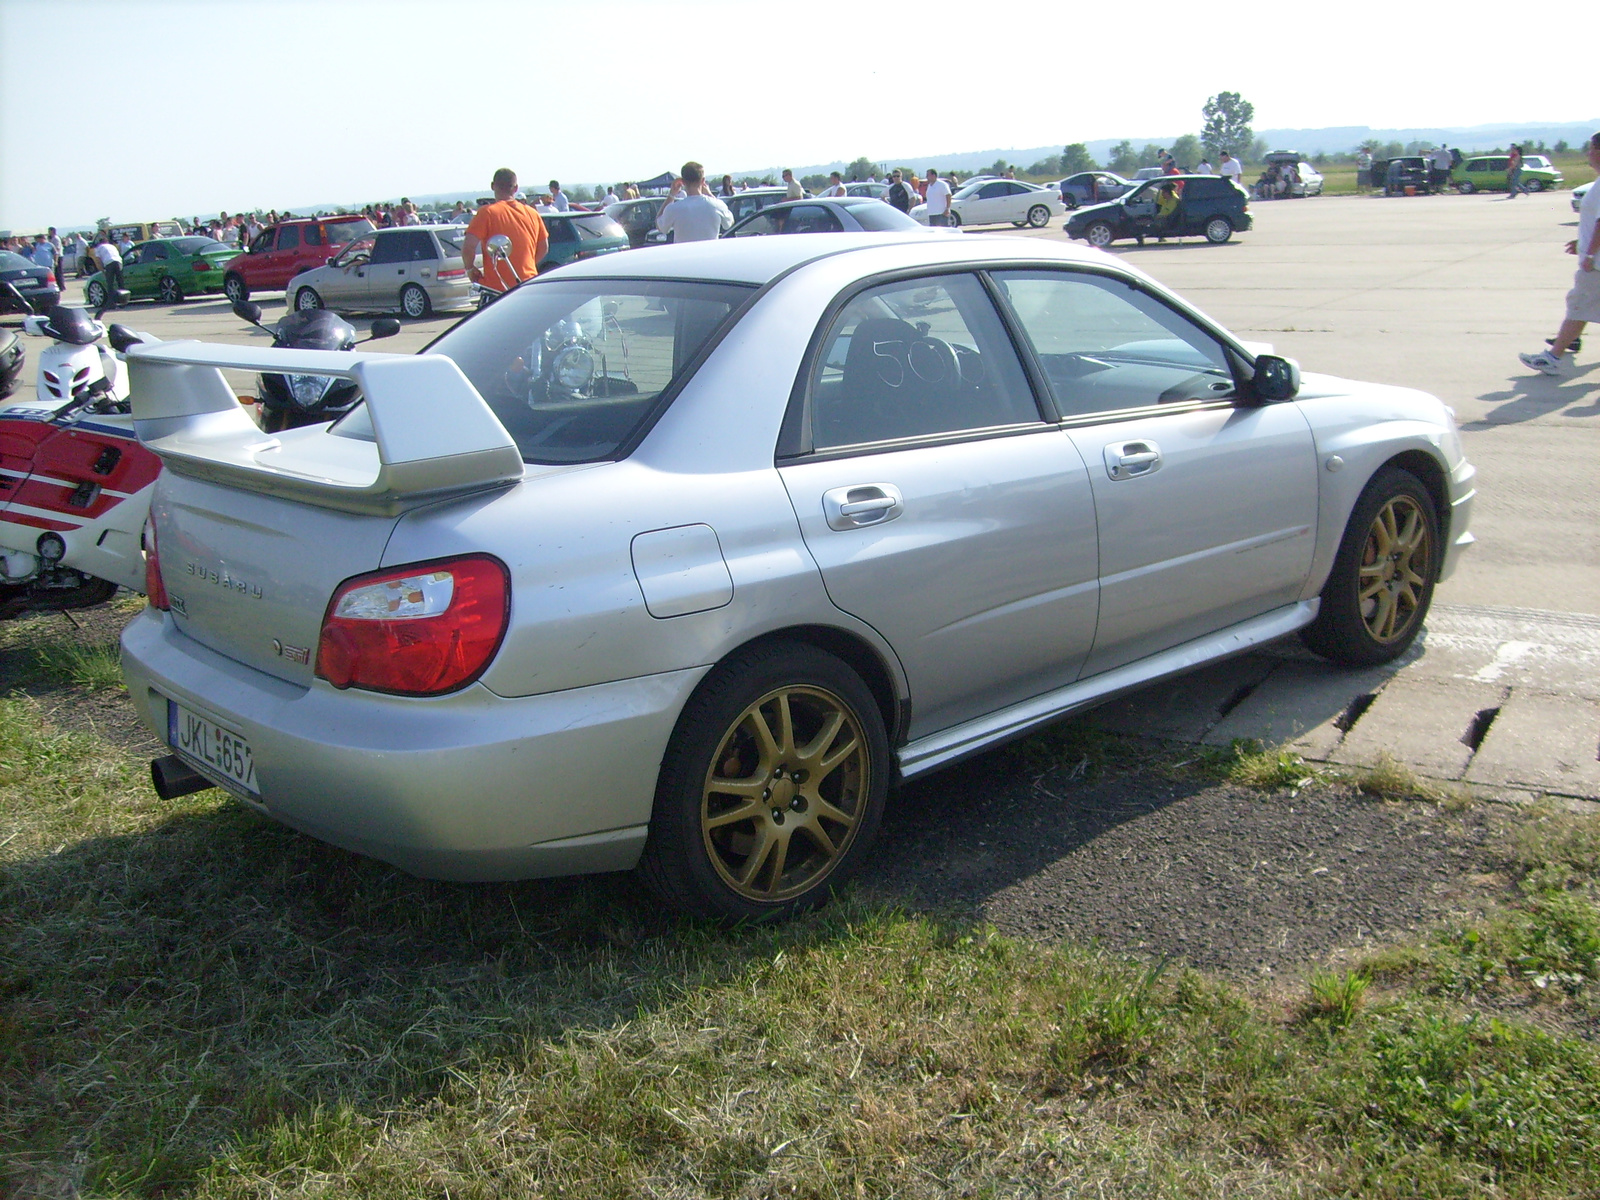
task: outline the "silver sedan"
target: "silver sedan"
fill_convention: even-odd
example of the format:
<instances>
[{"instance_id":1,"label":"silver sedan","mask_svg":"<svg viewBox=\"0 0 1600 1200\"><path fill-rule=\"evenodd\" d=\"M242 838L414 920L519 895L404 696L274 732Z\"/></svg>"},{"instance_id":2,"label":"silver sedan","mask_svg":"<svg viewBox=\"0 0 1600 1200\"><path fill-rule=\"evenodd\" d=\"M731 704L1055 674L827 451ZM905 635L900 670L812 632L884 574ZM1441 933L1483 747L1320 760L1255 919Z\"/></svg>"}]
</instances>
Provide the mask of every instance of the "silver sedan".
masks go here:
<instances>
[{"instance_id":1,"label":"silver sedan","mask_svg":"<svg viewBox=\"0 0 1600 1200\"><path fill-rule=\"evenodd\" d=\"M1294 634L1337 663L1374 664L1399 656L1422 628L1434 587L1468 544L1474 475L1447 409L1429 394L1314 374L1247 345L1144 275L1099 252L1035 240L854 234L716 240L570 266L512 292L413 357L170 343L129 352L136 427L167 467L155 487L148 548L150 606L123 635L129 693L172 753L154 764L165 795L218 784L272 819L423 875L475 881L636 868L671 906L728 919L768 919L817 903L863 858L895 786L1145 683ZM366 402L336 424L262 436L221 381L220 368L334 375L358 382Z\"/></svg>"}]
</instances>

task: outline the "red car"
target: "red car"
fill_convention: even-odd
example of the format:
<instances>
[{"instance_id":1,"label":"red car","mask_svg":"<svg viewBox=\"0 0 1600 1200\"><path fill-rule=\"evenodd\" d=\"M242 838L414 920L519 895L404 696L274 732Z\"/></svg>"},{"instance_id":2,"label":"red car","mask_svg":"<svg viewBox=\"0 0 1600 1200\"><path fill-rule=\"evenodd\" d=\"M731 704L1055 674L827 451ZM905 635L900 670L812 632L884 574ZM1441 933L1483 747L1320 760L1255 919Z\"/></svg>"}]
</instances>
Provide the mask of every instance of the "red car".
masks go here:
<instances>
[{"instance_id":1,"label":"red car","mask_svg":"<svg viewBox=\"0 0 1600 1200\"><path fill-rule=\"evenodd\" d=\"M347 244L373 231L373 225L364 217L353 215L284 221L264 229L249 245L246 253L231 260L222 288L231 303L247 300L253 291L283 290L295 274L324 264Z\"/></svg>"}]
</instances>

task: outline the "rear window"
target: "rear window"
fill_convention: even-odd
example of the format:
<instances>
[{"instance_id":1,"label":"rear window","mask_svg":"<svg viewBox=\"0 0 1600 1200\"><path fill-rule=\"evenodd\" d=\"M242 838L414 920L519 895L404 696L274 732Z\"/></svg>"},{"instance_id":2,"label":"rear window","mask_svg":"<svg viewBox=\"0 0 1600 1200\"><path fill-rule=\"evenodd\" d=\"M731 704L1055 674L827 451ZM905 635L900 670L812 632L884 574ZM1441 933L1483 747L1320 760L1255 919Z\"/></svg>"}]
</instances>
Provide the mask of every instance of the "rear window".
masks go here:
<instances>
[{"instance_id":1,"label":"rear window","mask_svg":"<svg viewBox=\"0 0 1600 1200\"><path fill-rule=\"evenodd\" d=\"M525 461L552 464L610 459L657 413L662 397L682 376L697 352L753 290L739 285L672 281L553 280L517 289L432 343L427 352L447 355L457 363L514 438Z\"/></svg>"},{"instance_id":2,"label":"rear window","mask_svg":"<svg viewBox=\"0 0 1600 1200\"><path fill-rule=\"evenodd\" d=\"M923 228L912 218L879 200L868 203L849 205L848 211L864 230L878 232L917 230Z\"/></svg>"},{"instance_id":3,"label":"rear window","mask_svg":"<svg viewBox=\"0 0 1600 1200\"><path fill-rule=\"evenodd\" d=\"M342 246L374 230L372 223L364 218L356 221L327 223L325 227L328 245Z\"/></svg>"},{"instance_id":4,"label":"rear window","mask_svg":"<svg viewBox=\"0 0 1600 1200\"><path fill-rule=\"evenodd\" d=\"M9 271L27 269L36 265L15 252L6 251L0 251L0 270Z\"/></svg>"},{"instance_id":5,"label":"rear window","mask_svg":"<svg viewBox=\"0 0 1600 1200\"><path fill-rule=\"evenodd\" d=\"M622 238L626 236L625 231L617 222L601 214L572 218L572 224L577 228L579 236L582 240L600 240L610 238Z\"/></svg>"},{"instance_id":6,"label":"rear window","mask_svg":"<svg viewBox=\"0 0 1600 1200\"><path fill-rule=\"evenodd\" d=\"M218 251L228 251L233 248L211 238L197 237L185 237L174 240L171 244L175 253L180 256L187 256Z\"/></svg>"},{"instance_id":7,"label":"rear window","mask_svg":"<svg viewBox=\"0 0 1600 1200\"><path fill-rule=\"evenodd\" d=\"M457 228L447 228L445 229L435 229L435 234L447 257L460 255L462 250L462 238L465 231Z\"/></svg>"}]
</instances>

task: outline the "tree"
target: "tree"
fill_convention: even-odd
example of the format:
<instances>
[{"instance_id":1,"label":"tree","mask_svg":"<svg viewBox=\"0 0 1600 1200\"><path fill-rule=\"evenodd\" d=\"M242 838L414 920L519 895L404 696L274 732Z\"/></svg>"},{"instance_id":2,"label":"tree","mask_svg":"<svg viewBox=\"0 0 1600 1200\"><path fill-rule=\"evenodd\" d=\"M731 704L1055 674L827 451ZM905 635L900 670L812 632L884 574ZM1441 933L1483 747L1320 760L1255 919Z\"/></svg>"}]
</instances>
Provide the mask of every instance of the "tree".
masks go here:
<instances>
[{"instance_id":1,"label":"tree","mask_svg":"<svg viewBox=\"0 0 1600 1200\"><path fill-rule=\"evenodd\" d=\"M1024 173L1030 176L1054 176L1062 173L1061 156L1049 156L1030 165Z\"/></svg>"},{"instance_id":2,"label":"tree","mask_svg":"<svg viewBox=\"0 0 1600 1200\"><path fill-rule=\"evenodd\" d=\"M845 179L853 181L866 179L877 176L877 164L863 156L853 161L842 174Z\"/></svg>"},{"instance_id":3,"label":"tree","mask_svg":"<svg viewBox=\"0 0 1600 1200\"><path fill-rule=\"evenodd\" d=\"M1186 134L1177 138L1168 150L1180 168L1185 171L1190 171L1197 165L1203 153L1200 141L1194 134Z\"/></svg>"},{"instance_id":4,"label":"tree","mask_svg":"<svg viewBox=\"0 0 1600 1200\"><path fill-rule=\"evenodd\" d=\"M1201 110L1205 119L1201 137L1206 147L1218 156L1225 151L1237 158L1242 158L1250 148L1253 134L1251 127L1254 115L1253 105L1244 99L1240 93L1223 91L1209 98Z\"/></svg>"},{"instance_id":5,"label":"tree","mask_svg":"<svg viewBox=\"0 0 1600 1200\"><path fill-rule=\"evenodd\" d=\"M1552 149L1555 154L1564 154L1568 152L1569 146L1565 139L1561 139L1556 142Z\"/></svg>"},{"instance_id":6,"label":"tree","mask_svg":"<svg viewBox=\"0 0 1600 1200\"><path fill-rule=\"evenodd\" d=\"M1067 175L1094 169L1096 165L1085 144L1081 143L1073 143L1064 147L1059 164L1062 174Z\"/></svg>"},{"instance_id":7,"label":"tree","mask_svg":"<svg viewBox=\"0 0 1600 1200\"><path fill-rule=\"evenodd\" d=\"M1012 169L1011 164L1002 158L998 158L995 162L982 173L997 176L1003 176L1007 170Z\"/></svg>"},{"instance_id":8,"label":"tree","mask_svg":"<svg viewBox=\"0 0 1600 1200\"><path fill-rule=\"evenodd\" d=\"M1120 175L1131 176L1139 167L1139 158L1134 152L1130 141L1124 140L1112 147L1107 162L1109 169Z\"/></svg>"},{"instance_id":9,"label":"tree","mask_svg":"<svg viewBox=\"0 0 1600 1200\"><path fill-rule=\"evenodd\" d=\"M1263 160L1271 148L1268 142L1262 137L1254 137L1251 142L1249 148L1241 158L1247 162L1259 162Z\"/></svg>"}]
</instances>

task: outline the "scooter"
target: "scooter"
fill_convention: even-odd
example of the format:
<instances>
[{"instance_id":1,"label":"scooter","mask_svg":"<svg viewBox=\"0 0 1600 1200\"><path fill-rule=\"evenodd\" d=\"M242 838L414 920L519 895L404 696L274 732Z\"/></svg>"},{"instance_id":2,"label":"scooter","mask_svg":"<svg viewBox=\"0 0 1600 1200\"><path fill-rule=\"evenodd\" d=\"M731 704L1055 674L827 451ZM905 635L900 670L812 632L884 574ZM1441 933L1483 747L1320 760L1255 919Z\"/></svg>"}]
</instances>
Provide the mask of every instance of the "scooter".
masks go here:
<instances>
[{"instance_id":1,"label":"scooter","mask_svg":"<svg viewBox=\"0 0 1600 1200\"><path fill-rule=\"evenodd\" d=\"M264 373L258 376L259 422L266 433L335 420L350 410L361 398L355 382L325 376ZM373 323L368 338L358 342L355 328L327 308L288 312L272 329L262 323L262 307L249 301L233 304L234 315L272 335L274 348L349 350L368 341L394 336L402 328L396 318L381 318Z\"/></svg>"},{"instance_id":2,"label":"scooter","mask_svg":"<svg viewBox=\"0 0 1600 1200\"><path fill-rule=\"evenodd\" d=\"M125 366L119 355L133 345L158 340L114 323L109 330L84 309L57 305L46 315L25 318L24 330L53 340L40 356L37 394L0 404L0 619L28 611L76 609L102 603L120 586L143 590L144 568L141 537L160 460L139 443L133 431Z\"/></svg>"}]
</instances>

